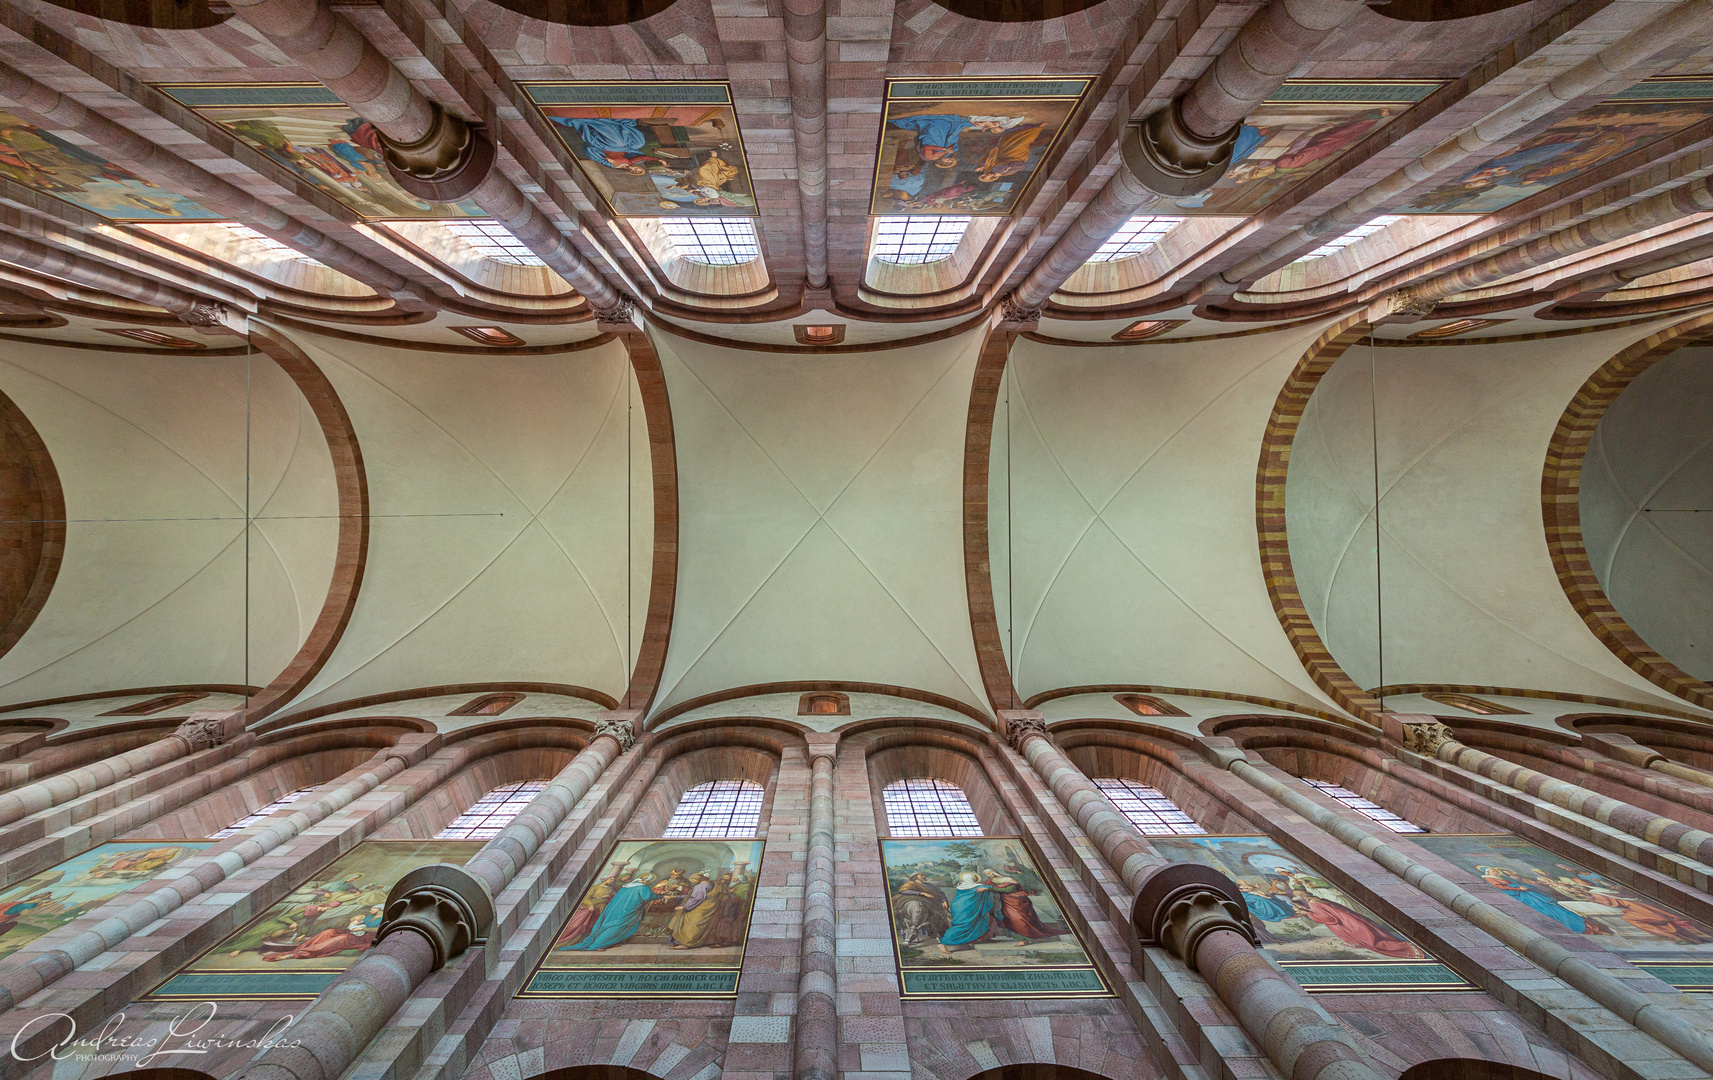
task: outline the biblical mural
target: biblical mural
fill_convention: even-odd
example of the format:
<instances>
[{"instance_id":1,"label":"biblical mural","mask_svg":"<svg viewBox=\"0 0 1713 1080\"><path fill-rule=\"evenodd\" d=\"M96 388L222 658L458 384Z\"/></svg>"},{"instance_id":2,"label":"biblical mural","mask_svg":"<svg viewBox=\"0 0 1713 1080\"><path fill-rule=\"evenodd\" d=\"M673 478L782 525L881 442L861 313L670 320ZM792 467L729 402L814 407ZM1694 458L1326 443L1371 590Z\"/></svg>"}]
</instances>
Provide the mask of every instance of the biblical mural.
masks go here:
<instances>
[{"instance_id":1,"label":"biblical mural","mask_svg":"<svg viewBox=\"0 0 1713 1080\"><path fill-rule=\"evenodd\" d=\"M155 998L313 998L323 991L368 948L380 923L387 894L400 878L417 867L439 862L462 864L483 847L483 841L387 840L365 841L328 865L256 919L180 970L148 996Z\"/></svg>"},{"instance_id":2,"label":"biblical mural","mask_svg":"<svg viewBox=\"0 0 1713 1080\"><path fill-rule=\"evenodd\" d=\"M1512 150L1472 168L1452 182L1430 191L1396 213L1486 214L1499 210L1561 183L1571 180L1614 158L1713 117L1706 102L1713 101L1713 78L1650 79L1529 139Z\"/></svg>"},{"instance_id":3,"label":"biblical mural","mask_svg":"<svg viewBox=\"0 0 1713 1080\"><path fill-rule=\"evenodd\" d=\"M1018 837L880 840L902 993L906 996L945 998L986 997L1106 997L1110 992L1066 916L1064 906Z\"/></svg>"},{"instance_id":4,"label":"biblical mural","mask_svg":"<svg viewBox=\"0 0 1713 1080\"><path fill-rule=\"evenodd\" d=\"M367 219L438 219L488 216L475 204L467 201L454 204L429 202L408 193L387 173L377 130L321 84L245 84L241 85L165 85L156 87L254 150Z\"/></svg>"},{"instance_id":5,"label":"biblical mural","mask_svg":"<svg viewBox=\"0 0 1713 1080\"><path fill-rule=\"evenodd\" d=\"M743 960L758 871L764 847L762 840L699 839L691 840L629 840L620 842L581 898L519 997L702 997L735 995Z\"/></svg>"},{"instance_id":6,"label":"biblical mural","mask_svg":"<svg viewBox=\"0 0 1713 1080\"><path fill-rule=\"evenodd\" d=\"M1161 201L1154 212L1171 214L1252 215L1309 176L1333 162L1356 143L1396 119L1438 87L1438 82L1326 80L1290 80L1252 111L1240 129L1231 164L1224 176L1209 189L1191 196Z\"/></svg>"},{"instance_id":7,"label":"biblical mural","mask_svg":"<svg viewBox=\"0 0 1713 1080\"><path fill-rule=\"evenodd\" d=\"M1570 931L1588 937L1665 982L1685 991L1713 992L1713 928L1681 914L1614 881L1525 840L1509 834L1436 834L1410 837L1412 841L1452 863L1484 879L1491 886Z\"/></svg>"},{"instance_id":8,"label":"biblical mural","mask_svg":"<svg viewBox=\"0 0 1713 1080\"><path fill-rule=\"evenodd\" d=\"M1473 986L1325 878L1263 836L1218 836L1214 837L1149 837L1150 843L1168 860L1201 863L1227 874L1242 891L1264 950L1308 991L1410 991L1469 989Z\"/></svg>"},{"instance_id":9,"label":"biblical mural","mask_svg":"<svg viewBox=\"0 0 1713 1080\"><path fill-rule=\"evenodd\" d=\"M521 85L576 162L582 174L618 217L698 216L756 216L757 202L728 85L721 83L538 83Z\"/></svg>"},{"instance_id":10,"label":"biblical mural","mask_svg":"<svg viewBox=\"0 0 1713 1080\"><path fill-rule=\"evenodd\" d=\"M1075 78L889 80L870 212L879 215L1003 215L1012 213L1079 106L1092 80Z\"/></svg>"},{"instance_id":11,"label":"biblical mural","mask_svg":"<svg viewBox=\"0 0 1713 1080\"><path fill-rule=\"evenodd\" d=\"M8 113L0 112L0 176L116 222L221 220L221 216L186 198L161 188L113 164L84 147L67 142L52 133L27 124Z\"/></svg>"},{"instance_id":12,"label":"biblical mural","mask_svg":"<svg viewBox=\"0 0 1713 1080\"><path fill-rule=\"evenodd\" d=\"M151 879L196 852L211 845L207 841L110 841L29 877L0 893L0 959L11 954L33 941L104 904L113 897Z\"/></svg>"}]
</instances>

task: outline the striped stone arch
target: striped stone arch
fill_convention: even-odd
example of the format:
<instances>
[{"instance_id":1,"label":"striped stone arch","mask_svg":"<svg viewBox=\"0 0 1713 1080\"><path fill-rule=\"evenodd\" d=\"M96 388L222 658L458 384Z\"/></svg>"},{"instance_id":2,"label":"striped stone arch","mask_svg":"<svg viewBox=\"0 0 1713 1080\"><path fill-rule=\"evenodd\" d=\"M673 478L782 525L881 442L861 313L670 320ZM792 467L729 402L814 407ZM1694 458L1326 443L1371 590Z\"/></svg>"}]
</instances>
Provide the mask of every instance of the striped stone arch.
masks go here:
<instances>
[{"instance_id":1,"label":"striped stone arch","mask_svg":"<svg viewBox=\"0 0 1713 1080\"><path fill-rule=\"evenodd\" d=\"M1671 693L1702 708L1713 708L1713 686L1694 678L1648 646L1615 609L1596 576L1586 553L1580 522L1579 493L1582 470L1590 440L1609 407L1633 380L1657 361L1700 336L1713 325L1712 310L1671 325L1622 350L1589 377L1565 409L1549 443L1541 480L1542 516L1549 553L1566 596L1595 636L1631 669Z\"/></svg>"}]
</instances>

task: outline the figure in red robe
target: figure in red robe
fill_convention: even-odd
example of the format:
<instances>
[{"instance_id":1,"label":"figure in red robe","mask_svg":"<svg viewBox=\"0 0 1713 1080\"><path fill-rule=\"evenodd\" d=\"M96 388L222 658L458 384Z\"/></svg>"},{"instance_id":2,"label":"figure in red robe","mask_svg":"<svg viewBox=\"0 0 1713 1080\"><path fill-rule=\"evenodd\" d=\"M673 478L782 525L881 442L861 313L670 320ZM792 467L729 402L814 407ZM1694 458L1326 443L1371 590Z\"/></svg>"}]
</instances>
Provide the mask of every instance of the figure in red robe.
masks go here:
<instances>
[{"instance_id":1,"label":"figure in red robe","mask_svg":"<svg viewBox=\"0 0 1713 1080\"><path fill-rule=\"evenodd\" d=\"M1398 959L1427 959L1427 954L1411 943L1394 936L1377 923L1340 904L1311 894L1297 888L1292 894L1293 905L1313 920L1326 926L1338 939L1355 948L1367 950Z\"/></svg>"},{"instance_id":2,"label":"figure in red robe","mask_svg":"<svg viewBox=\"0 0 1713 1080\"><path fill-rule=\"evenodd\" d=\"M1061 936L1069 932L1067 928L1047 926L1040 920L1028 891L1014 878L999 875L989 869L985 874L986 882L1001 902L1000 918L1006 929L1019 938L1015 945L1022 947L1034 941Z\"/></svg>"}]
</instances>

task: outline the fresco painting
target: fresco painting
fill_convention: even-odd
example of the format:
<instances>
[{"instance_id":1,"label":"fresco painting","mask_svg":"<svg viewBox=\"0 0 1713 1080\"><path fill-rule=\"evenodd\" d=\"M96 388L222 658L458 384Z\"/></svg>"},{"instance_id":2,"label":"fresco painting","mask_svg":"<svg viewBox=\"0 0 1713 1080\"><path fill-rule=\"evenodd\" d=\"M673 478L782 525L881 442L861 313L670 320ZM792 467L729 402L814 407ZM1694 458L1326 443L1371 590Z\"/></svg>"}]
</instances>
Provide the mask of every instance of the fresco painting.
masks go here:
<instances>
[{"instance_id":1,"label":"fresco painting","mask_svg":"<svg viewBox=\"0 0 1713 1080\"><path fill-rule=\"evenodd\" d=\"M0 958L10 955L36 939L97 908L115 896L149 880L211 844L205 841L148 840L107 842L26 879L0 893Z\"/></svg>"},{"instance_id":2,"label":"fresco painting","mask_svg":"<svg viewBox=\"0 0 1713 1080\"><path fill-rule=\"evenodd\" d=\"M321 870L256 919L197 958L147 996L158 999L313 998L325 989L369 947L380 924L385 899L394 884L412 869L438 862L462 864L482 848L484 841L380 840L363 842Z\"/></svg>"},{"instance_id":3,"label":"fresco painting","mask_svg":"<svg viewBox=\"0 0 1713 1080\"><path fill-rule=\"evenodd\" d=\"M154 185L88 150L0 111L0 176L115 222L222 220L222 216L204 208L192 200Z\"/></svg>"},{"instance_id":4,"label":"fresco painting","mask_svg":"<svg viewBox=\"0 0 1713 1080\"><path fill-rule=\"evenodd\" d=\"M582 896L519 997L723 997L735 994L743 960L764 841L741 839L647 840L620 841Z\"/></svg>"},{"instance_id":5,"label":"fresco painting","mask_svg":"<svg viewBox=\"0 0 1713 1080\"><path fill-rule=\"evenodd\" d=\"M399 219L452 219L487 216L474 202L436 203L415 197L398 185L386 170L378 131L320 84L247 84L243 85L165 85L156 87L259 153L368 220Z\"/></svg>"},{"instance_id":6,"label":"fresco painting","mask_svg":"<svg viewBox=\"0 0 1713 1080\"><path fill-rule=\"evenodd\" d=\"M623 217L702 216L756 217L757 201L729 88L723 83L661 83L524 83L523 88L574 159L586 181L600 194L615 215Z\"/></svg>"},{"instance_id":7,"label":"fresco painting","mask_svg":"<svg viewBox=\"0 0 1713 1080\"><path fill-rule=\"evenodd\" d=\"M1159 212L1192 215L1245 215L1255 213L1311 175L1333 162L1359 141L1401 116L1406 110L1439 87L1437 82L1291 80L1250 113L1240 130L1231 165L1221 179L1202 193L1161 202Z\"/></svg>"},{"instance_id":8,"label":"fresco painting","mask_svg":"<svg viewBox=\"0 0 1713 1080\"><path fill-rule=\"evenodd\" d=\"M1110 996L1110 991L1065 913L1065 907L1019 837L939 839L884 839L880 841L887 880L890 912L902 994L912 997L949 998Z\"/></svg>"},{"instance_id":9,"label":"fresco painting","mask_svg":"<svg viewBox=\"0 0 1713 1080\"><path fill-rule=\"evenodd\" d=\"M1364 906L1268 838L1260 836L1217 836L1213 837L1149 837L1150 843L1171 861L1202 863L1230 876L1243 893L1264 951L1309 992L1462 990L1474 987Z\"/></svg>"},{"instance_id":10,"label":"fresco painting","mask_svg":"<svg viewBox=\"0 0 1713 1080\"><path fill-rule=\"evenodd\" d=\"M1397 213L1485 214L1497 211L1557 185L1576 178L1606 162L1713 117L1713 78L1668 78L1643 81L1615 97L1551 127L1510 150L1467 171L1453 181L1428 192Z\"/></svg>"},{"instance_id":11,"label":"fresco painting","mask_svg":"<svg viewBox=\"0 0 1713 1080\"><path fill-rule=\"evenodd\" d=\"M1008 215L1015 210L1083 100L1092 80L1075 78L1017 78L989 80L895 80L888 83L871 210L876 215Z\"/></svg>"},{"instance_id":12,"label":"fresco painting","mask_svg":"<svg viewBox=\"0 0 1713 1080\"><path fill-rule=\"evenodd\" d=\"M1556 855L1524 839L1510 834L1434 834L1410 839L1444 859L1482 878L1486 883L1574 933L1588 937L1677 989L1692 992L1713 992L1713 927L1681 914L1571 860Z\"/></svg>"}]
</instances>

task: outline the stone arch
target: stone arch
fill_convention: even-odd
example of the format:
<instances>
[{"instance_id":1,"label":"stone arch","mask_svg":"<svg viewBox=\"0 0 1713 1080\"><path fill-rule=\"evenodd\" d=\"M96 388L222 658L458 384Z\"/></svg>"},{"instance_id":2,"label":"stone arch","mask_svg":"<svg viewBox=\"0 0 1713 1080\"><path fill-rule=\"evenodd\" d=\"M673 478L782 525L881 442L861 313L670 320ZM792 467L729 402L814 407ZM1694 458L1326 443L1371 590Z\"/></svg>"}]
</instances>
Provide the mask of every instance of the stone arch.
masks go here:
<instances>
[{"instance_id":1,"label":"stone arch","mask_svg":"<svg viewBox=\"0 0 1713 1080\"><path fill-rule=\"evenodd\" d=\"M1078 1068L1054 1063L1019 1062L1004 1065L977 1073L968 1080L1105 1080L1102 1075Z\"/></svg>"},{"instance_id":2,"label":"stone arch","mask_svg":"<svg viewBox=\"0 0 1713 1080\"><path fill-rule=\"evenodd\" d=\"M1192 748L1191 736L1157 725L1096 720L1082 720L1057 723L1051 729L1055 741L1069 760L1090 780L1108 777L1132 780L1157 789L1210 833L1245 832L1253 830L1216 791L1195 776L1200 760Z\"/></svg>"},{"instance_id":3,"label":"stone arch","mask_svg":"<svg viewBox=\"0 0 1713 1080\"><path fill-rule=\"evenodd\" d=\"M985 836L1018 835L1018 828L978 750L969 740L956 735L881 729L867 734L866 760L877 828L882 836L889 835L883 792L887 785L900 780L932 778L955 784L966 795Z\"/></svg>"},{"instance_id":4,"label":"stone arch","mask_svg":"<svg viewBox=\"0 0 1713 1080\"><path fill-rule=\"evenodd\" d=\"M66 512L59 476L45 444L30 421L11 399L0 393L0 497L3 501L5 525L0 526L0 643L0 656L10 650L23 636L45 604L59 572L65 546Z\"/></svg>"},{"instance_id":5,"label":"stone arch","mask_svg":"<svg viewBox=\"0 0 1713 1080\"><path fill-rule=\"evenodd\" d=\"M717 736L712 730L678 732L662 742L659 751L666 755L620 834L629 837L661 836L684 792L704 783L724 779L739 779L759 784L764 789L758 836L765 836L784 749L774 733L745 730L740 733L729 729Z\"/></svg>"},{"instance_id":6,"label":"stone arch","mask_svg":"<svg viewBox=\"0 0 1713 1080\"><path fill-rule=\"evenodd\" d=\"M456 744L465 757L459 770L367 837L367 839L430 839L479 798L498 786L522 781L553 779L588 741L587 731L567 728L514 729L492 732Z\"/></svg>"},{"instance_id":7,"label":"stone arch","mask_svg":"<svg viewBox=\"0 0 1713 1080\"><path fill-rule=\"evenodd\" d=\"M1656 332L1622 350L1589 377L1565 409L1550 440L1542 471L1541 496L1546 545L1568 600L1598 639L1631 669L1672 694L1704 708L1713 708L1713 688L1657 653L1630 627L1609 599L1594 572L1583 539L1579 500L1583 465L1592 438L1606 412L1635 378L1657 361L1691 341L1713 325L1713 313L1702 313Z\"/></svg>"}]
</instances>

